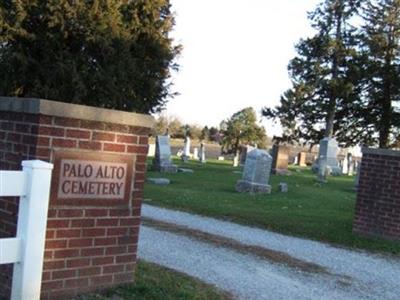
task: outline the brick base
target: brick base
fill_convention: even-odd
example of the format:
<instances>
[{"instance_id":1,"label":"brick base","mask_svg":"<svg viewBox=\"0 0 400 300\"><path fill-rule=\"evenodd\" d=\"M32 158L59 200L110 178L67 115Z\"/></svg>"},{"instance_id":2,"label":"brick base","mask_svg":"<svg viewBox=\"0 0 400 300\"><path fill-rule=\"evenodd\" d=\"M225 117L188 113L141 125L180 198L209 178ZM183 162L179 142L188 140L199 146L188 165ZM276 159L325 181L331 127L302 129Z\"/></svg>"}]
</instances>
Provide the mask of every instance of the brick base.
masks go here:
<instances>
[{"instance_id":1,"label":"brick base","mask_svg":"<svg viewBox=\"0 0 400 300\"><path fill-rule=\"evenodd\" d=\"M354 222L353 231L360 234L364 235L381 237L400 241L400 151L396 151L380 149L363 149L363 155L359 180L357 199Z\"/></svg>"},{"instance_id":2,"label":"brick base","mask_svg":"<svg viewBox=\"0 0 400 300\"><path fill-rule=\"evenodd\" d=\"M124 283L133 282L140 220L140 213L146 167L146 159L151 117L146 116L140 117L148 122L142 126L137 119L140 115L119 112L36 99L15 99L11 101L35 102L27 108L40 107L38 112L26 111L23 105L16 105L16 112L2 108L2 100L9 102L3 107L10 108L10 98L0 98L0 170L18 170L23 159L39 159L50 162L54 161L55 151L84 151L93 154L117 154L132 157L134 162L132 184L132 193L125 205L97 206L95 200L92 205L84 205L56 202L53 194L49 205L42 286L42 299L69 299L78 294ZM18 205L16 199L0 198L0 237L10 237L15 236ZM0 269L0 296L8 300L10 288L11 265L2 265ZM45 114L40 110L43 103L50 112ZM73 118L74 115L83 115L79 118ZM56 114L51 114L53 107ZM52 183L56 182L53 176Z\"/></svg>"}]
</instances>

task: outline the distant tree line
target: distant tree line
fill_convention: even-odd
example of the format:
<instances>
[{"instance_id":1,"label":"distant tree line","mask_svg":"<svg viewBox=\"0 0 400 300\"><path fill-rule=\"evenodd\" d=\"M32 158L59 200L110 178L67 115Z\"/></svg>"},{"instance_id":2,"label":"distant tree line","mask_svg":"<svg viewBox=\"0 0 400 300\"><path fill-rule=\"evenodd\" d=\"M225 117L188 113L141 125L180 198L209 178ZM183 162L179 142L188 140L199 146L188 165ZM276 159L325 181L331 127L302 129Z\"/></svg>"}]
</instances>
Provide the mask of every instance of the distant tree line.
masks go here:
<instances>
[{"instance_id":1,"label":"distant tree line","mask_svg":"<svg viewBox=\"0 0 400 300\"><path fill-rule=\"evenodd\" d=\"M293 86L282 95L279 106L273 108L267 107L263 110L263 115L268 118L278 119L283 127L284 133L280 141L316 144L321 138L334 136L342 145L349 146L358 144L371 145L378 145L383 148L400 147L400 0L323 0L309 16L313 27L317 33L310 38L301 39L296 46L297 56L290 61L288 68Z\"/></svg>"},{"instance_id":2,"label":"distant tree line","mask_svg":"<svg viewBox=\"0 0 400 300\"><path fill-rule=\"evenodd\" d=\"M174 116L168 117L162 113L157 119L156 124L154 130L154 135L158 135L169 134L171 138L183 139L186 135L193 139L207 141L215 142L219 142L221 133L219 129L215 127L210 127L206 126L202 127L196 124L186 124L182 122L179 118Z\"/></svg>"},{"instance_id":3,"label":"distant tree line","mask_svg":"<svg viewBox=\"0 0 400 300\"><path fill-rule=\"evenodd\" d=\"M157 119L154 131L155 135L162 134L169 134L171 138L178 138L183 139L186 135L196 140L214 142L219 143L222 148L222 152L228 154L235 154L239 152L241 145L252 145L261 148L266 148L267 141L267 137L265 129L263 126L257 124L257 115L253 108L249 107L241 110L235 113L229 118L220 122L220 127L210 127L206 126L202 127L194 124L185 124L176 117L168 117L162 114Z\"/></svg>"}]
</instances>

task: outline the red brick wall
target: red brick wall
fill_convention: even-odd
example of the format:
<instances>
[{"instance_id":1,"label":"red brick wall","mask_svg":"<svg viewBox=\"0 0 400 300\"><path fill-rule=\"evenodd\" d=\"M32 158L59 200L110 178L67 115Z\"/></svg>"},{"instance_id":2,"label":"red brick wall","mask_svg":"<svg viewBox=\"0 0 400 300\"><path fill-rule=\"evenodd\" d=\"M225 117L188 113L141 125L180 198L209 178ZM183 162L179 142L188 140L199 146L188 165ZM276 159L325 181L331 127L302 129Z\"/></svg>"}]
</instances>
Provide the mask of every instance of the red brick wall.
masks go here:
<instances>
[{"instance_id":1,"label":"red brick wall","mask_svg":"<svg viewBox=\"0 0 400 300\"><path fill-rule=\"evenodd\" d=\"M48 217L42 290L42 299L69 298L75 294L133 281L140 217L140 210L143 193L149 128L51 116L20 113L0 112L0 169L20 169L21 161L25 159L40 159L52 162L54 150L74 149L84 151L125 154L135 156L133 177L134 183L133 197L129 205L112 207L65 206L55 205L50 201ZM3 197L0 201L0 236L14 236L17 213L17 200ZM0 295L4 291L2 296L7 297L11 267L2 265L0 269Z\"/></svg>"},{"instance_id":2,"label":"red brick wall","mask_svg":"<svg viewBox=\"0 0 400 300\"><path fill-rule=\"evenodd\" d=\"M353 230L354 232L365 235L377 236L391 239L400 240L400 152L396 151L379 149L363 149L363 156L361 166Z\"/></svg>"}]
</instances>

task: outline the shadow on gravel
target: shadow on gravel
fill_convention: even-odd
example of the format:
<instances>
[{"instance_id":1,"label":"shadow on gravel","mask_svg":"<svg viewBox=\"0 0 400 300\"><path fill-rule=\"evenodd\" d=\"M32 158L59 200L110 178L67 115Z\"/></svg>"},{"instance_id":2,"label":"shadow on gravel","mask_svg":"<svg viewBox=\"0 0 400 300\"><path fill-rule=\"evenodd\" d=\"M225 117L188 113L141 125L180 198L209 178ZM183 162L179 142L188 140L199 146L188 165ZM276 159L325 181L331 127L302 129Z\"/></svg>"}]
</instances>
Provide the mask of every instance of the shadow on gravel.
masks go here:
<instances>
[{"instance_id":1,"label":"shadow on gravel","mask_svg":"<svg viewBox=\"0 0 400 300\"><path fill-rule=\"evenodd\" d=\"M325 268L319 265L301 260L281 252L254 245L249 245L241 243L233 239L196 230L184 226L160 221L149 218L142 217L142 224L156 229L182 235L219 246L233 249L244 254L252 254L264 259L271 261L273 263L282 264L301 271L309 273L315 273L327 275L335 275L331 273Z\"/></svg>"}]
</instances>

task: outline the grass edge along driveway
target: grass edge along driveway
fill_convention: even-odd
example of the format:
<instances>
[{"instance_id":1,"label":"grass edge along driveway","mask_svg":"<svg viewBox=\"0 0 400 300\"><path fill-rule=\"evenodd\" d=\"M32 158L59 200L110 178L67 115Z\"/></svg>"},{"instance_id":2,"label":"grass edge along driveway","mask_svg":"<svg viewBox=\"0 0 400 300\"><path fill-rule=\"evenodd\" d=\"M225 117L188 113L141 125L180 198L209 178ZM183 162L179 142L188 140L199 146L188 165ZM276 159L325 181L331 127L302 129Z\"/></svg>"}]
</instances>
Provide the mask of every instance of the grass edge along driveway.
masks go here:
<instances>
[{"instance_id":1,"label":"grass edge along driveway","mask_svg":"<svg viewBox=\"0 0 400 300\"><path fill-rule=\"evenodd\" d=\"M178 299L183 300L229 300L233 299L230 294L190 276L153 263L150 263L142 260L138 260L135 273L135 282L131 284L122 285L118 287L107 290L101 293L77 296L76 300L98 300L115 299L172 300Z\"/></svg>"}]
</instances>

